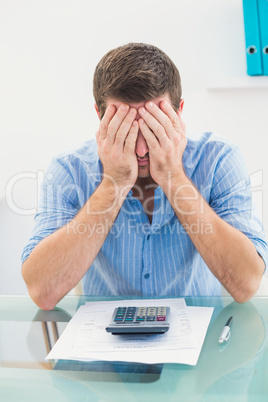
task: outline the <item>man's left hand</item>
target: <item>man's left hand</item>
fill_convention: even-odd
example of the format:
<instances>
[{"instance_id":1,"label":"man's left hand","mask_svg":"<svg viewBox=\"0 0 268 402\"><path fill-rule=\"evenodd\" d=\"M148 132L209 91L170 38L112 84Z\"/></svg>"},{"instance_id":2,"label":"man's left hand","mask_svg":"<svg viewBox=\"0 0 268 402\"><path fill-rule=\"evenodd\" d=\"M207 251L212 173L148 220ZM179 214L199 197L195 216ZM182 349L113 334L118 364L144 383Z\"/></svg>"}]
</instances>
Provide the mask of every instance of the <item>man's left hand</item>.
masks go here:
<instances>
[{"instance_id":1,"label":"man's left hand","mask_svg":"<svg viewBox=\"0 0 268 402\"><path fill-rule=\"evenodd\" d=\"M181 118L181 110L176 113L168 101L162 101L159 106L159 107L152 102L146 102L145 107L139 108L139 113L141 117L139 120L139 126L149 149L150 167L150 174L154 181L162 188L166 185L169 180L173 180L184 174L182 159L183 153L187 144L187 141L185 133L185 125Z\"/></svg>"}]
</instances>

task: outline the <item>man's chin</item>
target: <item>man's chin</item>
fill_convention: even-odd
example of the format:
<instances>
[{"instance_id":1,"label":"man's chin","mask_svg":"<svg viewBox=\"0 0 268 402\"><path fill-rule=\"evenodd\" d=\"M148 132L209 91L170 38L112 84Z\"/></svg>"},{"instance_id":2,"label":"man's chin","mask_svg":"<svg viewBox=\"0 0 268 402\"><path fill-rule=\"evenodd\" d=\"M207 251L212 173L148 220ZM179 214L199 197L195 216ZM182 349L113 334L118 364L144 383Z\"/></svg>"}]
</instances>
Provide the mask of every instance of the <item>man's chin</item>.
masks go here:
<instances>
[{"instance_id":1,"label":"man's chin","mask_svg":"<svg viewBox=\"0 0 268 402\"><path fill-rule=\"evenodd\" d=\"M150 177L150 173L149 166L145 166L143 167L139 167L138 172L138 178L146 178Z\"/></svg>"}]
</instances>

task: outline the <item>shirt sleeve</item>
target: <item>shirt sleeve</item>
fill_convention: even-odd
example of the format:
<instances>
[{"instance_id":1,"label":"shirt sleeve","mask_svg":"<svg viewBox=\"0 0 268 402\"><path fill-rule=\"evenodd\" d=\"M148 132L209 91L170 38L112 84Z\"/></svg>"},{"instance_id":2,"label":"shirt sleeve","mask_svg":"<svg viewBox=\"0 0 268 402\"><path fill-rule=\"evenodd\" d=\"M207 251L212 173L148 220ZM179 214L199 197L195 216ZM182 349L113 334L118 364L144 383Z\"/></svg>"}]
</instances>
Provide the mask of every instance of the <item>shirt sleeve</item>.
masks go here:
<instances>
[{"instance_id":1,"label":"shirt sleeve","mask_svg":"<svg viewBox=\"0 0 268 402\"><path fill-rule=\"evenodd\" d=\"M215 168L214 177L210 197L210 205L220 217L246 235L253 243L257 251L267 266L267 245L263 228L252 201L252 197L250 179L244 160L238 147L226 146L221 152Z\"/></svg>"},{"instance_id":2,"label":"shirt sleeve","mask_svg":"<svg viewBox=\"0 0 268 402\"><path fill-rule=\"evenodd\" d=\"M54 158L47 171L39 192L38 203L38 210L35 219L35 226L32 235L22 253L22 264L28 257L37 244L43 239L53 233L58 229L66 224L73 219L80 209L77 186L74 181L73 176L67 165L60 160Z\"/></svg>"}]
</instances>

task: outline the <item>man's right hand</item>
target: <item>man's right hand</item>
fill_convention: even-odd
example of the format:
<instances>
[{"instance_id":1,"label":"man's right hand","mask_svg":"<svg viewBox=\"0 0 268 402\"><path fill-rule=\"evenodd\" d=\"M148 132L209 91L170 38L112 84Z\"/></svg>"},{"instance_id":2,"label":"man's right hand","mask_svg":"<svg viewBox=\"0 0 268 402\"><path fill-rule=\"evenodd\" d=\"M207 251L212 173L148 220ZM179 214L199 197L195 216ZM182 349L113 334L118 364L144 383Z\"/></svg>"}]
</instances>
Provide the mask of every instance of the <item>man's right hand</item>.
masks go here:
<instances>
[{"instance_id":1,"label":"man's right hand","mask_svg":"<svg viewBox=\"0 0 268 402\"><path fill-rule=\"evenodd\" d=\"M137 112L135 108L130 108L126 105L117 109L113 104L107 108L96 137L97 137L98 152L104 169L105 178L78 213L73 220L42 240L35 248L22 266L22 273L30 295L36 304L41 308L47 310L54 308L61 298L69 292L83 277L97 256L115 220L128 191L133 187L137 179L138 171L138 164L136 154L136 143L139 126L135 119ZM84 228L81 232L76 228Z\"/></svg>"},{"instance_id":2,"label":"man's right hand","mask_svg":"<svg viewBox=\"0 0 268 402\"><path fill-rule=\"evenodd\" d=\"M127 104L122 104L118 109L113 105L108 106L101 121L99 129L96 135L99 156L103 165L104 175L104 180L110 180L113 185L118 186L120 190L125 188L127 192L133 187L137 179L138 173L138 164L135 150L139 127L138 123L135 119L137 112L135 108L129 108Z\"/></svg>"}]
</instances>

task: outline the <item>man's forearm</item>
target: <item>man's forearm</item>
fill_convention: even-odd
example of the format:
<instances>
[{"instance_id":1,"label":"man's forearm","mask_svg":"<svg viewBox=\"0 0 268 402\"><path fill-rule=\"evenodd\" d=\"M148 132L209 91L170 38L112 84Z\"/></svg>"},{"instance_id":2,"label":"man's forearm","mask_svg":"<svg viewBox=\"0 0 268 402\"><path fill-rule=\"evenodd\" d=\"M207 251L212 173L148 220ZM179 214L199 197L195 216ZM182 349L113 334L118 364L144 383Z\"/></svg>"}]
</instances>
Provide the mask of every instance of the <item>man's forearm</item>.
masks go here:
<instances>
[{"instance_id":1,"label":"man's forearm","mask_svg":"<svg viewBox=\"0 0 268 402\"><path fill-rule=\"evenodd\" d=\"M242 233L227 223L219 217L207 203L189 179L182 172L181 176L168 183L164 190L180 222L209 268L235 300L239 302L243 302L251 298L258 289L264 269L264 263L262 259L258 254L252 242Z\"/></svg>"},{"instance_id":2,"label":"man's forearm","mask_svg":"<svg viewBox=\"0 0 268 402\"><path fill-rule=\"evenodd\" d=\"M22 273L30 295L37 305L41 308L47 310L54 308L58 301L72 289L79 282L94 260L107 236L118 214L127 192L123 190L120 192L118 187L109 181L104 180L96 190L73 220L43 240L38 244L24 263L22 267Z\"/></svg>"}]
</instances>

